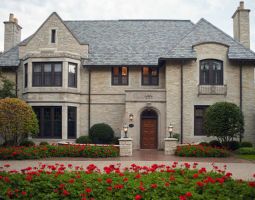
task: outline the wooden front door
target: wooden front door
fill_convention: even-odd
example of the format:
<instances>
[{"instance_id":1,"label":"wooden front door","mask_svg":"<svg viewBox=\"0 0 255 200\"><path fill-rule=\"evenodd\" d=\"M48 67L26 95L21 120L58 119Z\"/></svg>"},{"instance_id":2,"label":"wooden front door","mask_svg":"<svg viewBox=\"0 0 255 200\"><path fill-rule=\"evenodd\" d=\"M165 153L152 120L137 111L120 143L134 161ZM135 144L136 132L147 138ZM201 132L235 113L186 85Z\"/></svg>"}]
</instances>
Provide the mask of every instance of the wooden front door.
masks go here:
<instances>
[{"instance_id":1,"label":"wooden front door","mask_svg":"<svg viewBox=\"0 0 255 200\"><path fill-rule=\"evenodd\" d=\"M157 115L153 110L153 114L150 110L148 114L148 112L144 111L141 116L141 148L144 149L156 149L157 147Z\"/></svg>"}]
</instances>

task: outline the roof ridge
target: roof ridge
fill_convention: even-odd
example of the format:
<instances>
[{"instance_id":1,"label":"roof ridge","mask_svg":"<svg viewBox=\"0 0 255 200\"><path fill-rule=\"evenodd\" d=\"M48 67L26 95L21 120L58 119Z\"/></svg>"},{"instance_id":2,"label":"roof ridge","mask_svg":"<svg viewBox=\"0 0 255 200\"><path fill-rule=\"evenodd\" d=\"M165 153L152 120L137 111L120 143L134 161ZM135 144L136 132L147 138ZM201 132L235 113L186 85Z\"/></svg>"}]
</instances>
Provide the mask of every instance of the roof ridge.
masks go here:
<instances>
[{"instance_id":1,"label":"roof ridge","mask_svg":"<svg viewBox=\"0 0 255 200\"><path fill-rule=\"evenodd\" d=\"M190 22L194 24L191 20L183 20L179 19L181 20L175 19L114 19L104 20L101 19L97 20L63 20L63 22L112 22L127 21L171 21L186 22Z\"/></svg>"}]
</instances>

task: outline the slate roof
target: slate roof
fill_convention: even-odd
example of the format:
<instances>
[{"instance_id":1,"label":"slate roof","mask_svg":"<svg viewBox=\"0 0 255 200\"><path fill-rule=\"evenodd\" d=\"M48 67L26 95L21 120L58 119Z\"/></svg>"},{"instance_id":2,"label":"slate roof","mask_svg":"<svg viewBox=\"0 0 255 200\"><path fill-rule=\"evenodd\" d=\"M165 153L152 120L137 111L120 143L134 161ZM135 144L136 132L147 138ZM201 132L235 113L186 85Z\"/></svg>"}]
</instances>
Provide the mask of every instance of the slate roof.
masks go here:
<instances>
[{"instance_id":1,"label":"slate roof","mask_svg":"<svg viewBox=\"0 0 255 200\"><path fill-rule=\"evenodd\" d=\"M228 58L231 59L235 60L236 59L255 60L255 53L252 51L246 48L241 44L225 33L204 19L201 19L193 28L182 40L179 44L167 53L164 57L167 58L196 58L196 53L193 48L194 45L205 42L212 42L224 44L229 47L228 52Z\"/></svg>"},{"instance_id":2,"label":"slate roof","mask_svg":"<svg viewBox=\"0 0 255 200\"><path fill-rule=\"evenodd\" d=\"M163 55L171 49L191 30L194 25L191 21L187 20L113 20L109 21L63 21L82 43L89 43L89 60L85 61L84 65L158 65L158 58Z\"/></svg>"},{"instance_id":3,"label":"slate roof","mask_svg":"<svg viewBox=\"0 0 255 200\"><path fill-rule=\"evenodd\" d=\"M195 26L191 21L187 20L116 20L94 21L62 21L67 27L80 42L82 44L89 44L89 58L84 61L83 65L157 65L160 58L177 59L196 59L196 53L193 48L194 45L205 42L215 42L224 44L229 47L228 55L229 59L250 60L255 61L255 53L248 49L228 35L204 19L201 19ZM19 66L18 46L17 46L0 55L0 66ZM24 46L31 36L19 44Z\"/></svg>"},{"instance_id":4,"label":"slate roof","mask_svg":"<svg viewBox=\"0 0 255 200\"><path fill-rule=\"evenodd\" d=\"M0 67L11 67L18 66L20 61L19 60L18 50L18 46L16 46L14 47L0 55Z\"/></svg>"}]
</instances>

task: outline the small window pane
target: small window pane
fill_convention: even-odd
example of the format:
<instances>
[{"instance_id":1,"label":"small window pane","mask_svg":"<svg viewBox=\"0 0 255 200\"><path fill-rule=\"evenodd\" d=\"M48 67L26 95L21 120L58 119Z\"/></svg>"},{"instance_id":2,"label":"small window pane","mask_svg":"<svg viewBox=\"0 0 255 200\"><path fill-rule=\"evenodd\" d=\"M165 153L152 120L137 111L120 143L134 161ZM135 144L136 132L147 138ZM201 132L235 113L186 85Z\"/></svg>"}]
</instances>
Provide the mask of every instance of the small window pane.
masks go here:
<instances>
[{"instance_id":1,"label":"small window pane","mask_svg":"<svg viewBox=\"0 0 255 200\"><path fill-rule=\"evenodd\" d=\"M55 64L54 71L57 72L62 72L62 65L60 64Z\"/></svg>"},{"instance_id":2,"label":"small window pane","mask_svg":"<svg viewBox=\"0 0 255 200\"><path fill-rule=\"evenodd\" d=\"M51 64L45 64L44 67L44 72L51 72Z\"/></svg>"},{"instance_id":3,"label":"small window pane","mask_svg":"<svg viewBox=\"0 0 255 200\"><path fill-rule=\"evenodd\" d=\"M121 68L122 72L122 76L127 76L127 67L123 67Z\"/></svg>"},{"instance_id":4,"label":"small window pane","mask_svg":"<svg viewBox=\"0 0 255 200\"><path fill-rule=\"evenodd\" d=\"M35 66L34 64L34 72L41 72L41 65L36 64Z\"/></svg>"},{"instance_id":5,"label":"small window pane","mask_svg":"<svg viewBox=\"0 0 255 200\"><path fill-rule=\"evenodd\" d=\"M145 76L149 75L149 68L147 67L143 67L143 76Z\"/></svg>"},{"instance_id":6,"label":"small window pane","mask_svg":"<svg viewBox=\"0 0 255 200\"><path fill-rule=\"evenodd\" d=\"M69 63L68 70L68 86L71 87L77 87L77 65L75 64Z\"/></svg>"},{"instance_id":7,"label":"small window pane","mask_svg":"<svg viewBox=\"0 0 255 200\"><path fill-rule=\"evenodd\" d=\"M128 85L128 68L126 67L113 67L112 70L112 85Z\"/></svg>"}]
</instances>

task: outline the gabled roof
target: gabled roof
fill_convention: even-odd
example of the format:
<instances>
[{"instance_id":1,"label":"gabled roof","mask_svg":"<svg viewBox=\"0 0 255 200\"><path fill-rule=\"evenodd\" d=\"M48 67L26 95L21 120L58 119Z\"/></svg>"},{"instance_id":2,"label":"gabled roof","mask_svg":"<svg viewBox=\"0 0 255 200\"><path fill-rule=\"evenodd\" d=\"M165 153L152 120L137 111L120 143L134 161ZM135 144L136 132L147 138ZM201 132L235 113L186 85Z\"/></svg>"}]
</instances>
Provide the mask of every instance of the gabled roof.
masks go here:
<instances>
[{"instance_id":1,"label":"gabled roof","mask_svg":"<svg viewBox=\"0 0 255 200\"><path fill-rule=\"evenodd\" d=\"M0 55L0 67L14 67L19 66L20 61L19 60L18 50L18 46L16 46L14 47Z\"/></svg>"},{"instance_id":2,"label":"gabled roof","mask_svg":"<svg viewBox=\"0 0 255 200\"><path fill-rule=\"evenodd\" d=\"M238 60L255 60L255 53L249 49L248 49L228 35L204 19L201 19L186 36L182 39L178 45L171 50L164 56L162 57L166 58L179 59L179 58L194 59L196 58L196 52L194 51L193 46L198 44L207 42L220 43L225 45L229 47L228 53L228 57L229 59Z\"/></svg>"},{"instance_id":3,"label":"gabled roof","mask_svg":"<svg viewBox=\"0 0 255 200\"><path fill-rule=\"evenodd\" d=\"M65 23L81 42L89 43L89 59L85 61L84 65L158 65L158 58L162 55L164 55L171 49L191 30L194 25L191 21L187 20L112 20L108 21L65 21Z\"/></svg>"}]
</instances>

